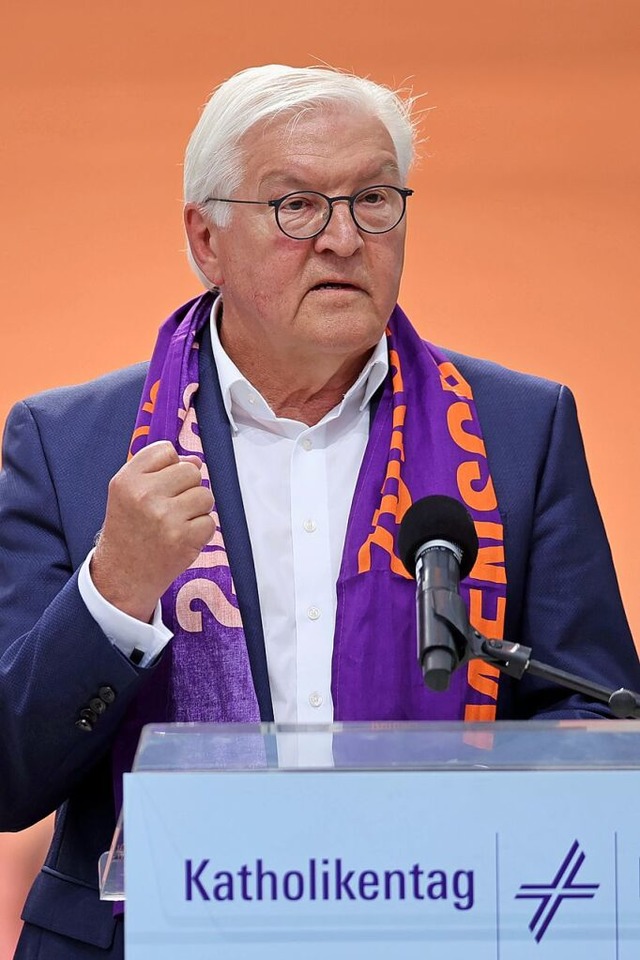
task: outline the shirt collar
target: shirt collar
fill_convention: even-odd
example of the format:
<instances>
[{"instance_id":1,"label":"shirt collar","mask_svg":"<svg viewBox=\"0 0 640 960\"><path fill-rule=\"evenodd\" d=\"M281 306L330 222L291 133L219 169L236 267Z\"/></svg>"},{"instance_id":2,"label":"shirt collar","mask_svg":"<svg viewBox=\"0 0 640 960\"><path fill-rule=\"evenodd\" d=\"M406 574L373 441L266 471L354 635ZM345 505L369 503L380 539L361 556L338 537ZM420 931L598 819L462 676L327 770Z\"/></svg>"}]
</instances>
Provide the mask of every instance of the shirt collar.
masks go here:
<instances>
[{"instance_id":1,"label":"shirt collar","mask_svg":"<svg viewBox=\"0 0 640 960\"><path fill-rule=\"evenodd\" d=\"M236 433L238 428L233 414L234 408L238 408L258 419L260 412L271 411L266 401L241 372L225 351L221 343L218 331L218 324L222 309L222 300L219 296L214 302L211 312L210 327L212 350L217 371L225 410L232 428ZM340 415L346 407L356 407L362 412L386 378L389 368L387 337L383 334L357 379L344 396L343 400L335 409L335 415ZM257 398L259 402L257 409L251 409L244 400L249 397Z\"/></svg>"}]
</instances>

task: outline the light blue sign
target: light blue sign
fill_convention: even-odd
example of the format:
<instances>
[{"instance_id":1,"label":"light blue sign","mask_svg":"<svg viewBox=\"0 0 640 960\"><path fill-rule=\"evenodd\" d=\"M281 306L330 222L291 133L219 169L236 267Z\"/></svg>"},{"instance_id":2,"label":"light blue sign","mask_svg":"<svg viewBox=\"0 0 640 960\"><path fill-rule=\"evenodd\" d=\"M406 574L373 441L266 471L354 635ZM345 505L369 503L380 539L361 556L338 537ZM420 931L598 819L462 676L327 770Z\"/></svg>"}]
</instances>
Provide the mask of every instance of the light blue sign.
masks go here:
<instances>
[{"instance_id":1,"label":"light blue sign","mask_svg":"<svg viewBox=\"0 0 640 960\"><path fill-rule=\"evenodd\" d=\"M341 958L446 960L564 960L575 957L603 960L636 960L640 954L640 820L634 809L640 786L639 771L596 771L314 772L136 773L125 778L127 960L201 960L218 957L227 960L323 960Z\"/></svg>"}]
</instances>

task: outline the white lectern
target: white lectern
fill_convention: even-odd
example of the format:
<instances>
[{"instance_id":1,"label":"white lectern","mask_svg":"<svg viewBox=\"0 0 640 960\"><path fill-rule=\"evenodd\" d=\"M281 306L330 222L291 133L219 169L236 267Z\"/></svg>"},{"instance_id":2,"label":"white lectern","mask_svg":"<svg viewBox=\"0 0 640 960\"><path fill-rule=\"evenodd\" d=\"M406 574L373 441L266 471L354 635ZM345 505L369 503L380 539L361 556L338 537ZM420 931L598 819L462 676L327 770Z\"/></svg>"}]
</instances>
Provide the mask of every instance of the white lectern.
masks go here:
<instances>
[{"instance_id":1,"label":"white lectern","mask_svg":"<svg viewBox=\"0 0 640 960\"><path fill-rule=\"evenodd\" d=\"M124 817L100 866L102 897L126 900L126 960L258 960L362 960L446 958L450 960L569 960L639 960L640 946L640 725L635 721L565 722L556 723L434 724L387 723L301 727L225 725L153 725L143 731L133 772L125 777Z\"/></svg>"}]
</instances>

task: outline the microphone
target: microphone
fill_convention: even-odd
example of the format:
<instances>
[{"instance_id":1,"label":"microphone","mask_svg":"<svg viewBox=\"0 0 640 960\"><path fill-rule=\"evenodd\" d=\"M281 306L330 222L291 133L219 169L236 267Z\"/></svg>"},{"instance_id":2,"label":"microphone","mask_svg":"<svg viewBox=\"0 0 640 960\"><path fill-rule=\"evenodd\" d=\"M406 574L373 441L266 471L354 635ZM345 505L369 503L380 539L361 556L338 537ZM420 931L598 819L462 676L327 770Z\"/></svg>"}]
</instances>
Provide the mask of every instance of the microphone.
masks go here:
<instances>
[{"instance_id":1,"label":"microphone","mask_svg":"<svg viewBox=\"0 0 640 960\"><path fill-rule=\"evenodd\" d=\"M398 551L400 559L410 575L416 579L417 638L418 660L421 666L425 683L432 690L443 691L448 688L451 673L457 668L466 651L466 637L469 626L467 612L459 592L460 580L467 576L475 563L478 551L478 540L473 521L465 508L458 500L442 495L433 495L415 502L407 511L401 523L398 538Z\"/></svg>"}]
</instances>

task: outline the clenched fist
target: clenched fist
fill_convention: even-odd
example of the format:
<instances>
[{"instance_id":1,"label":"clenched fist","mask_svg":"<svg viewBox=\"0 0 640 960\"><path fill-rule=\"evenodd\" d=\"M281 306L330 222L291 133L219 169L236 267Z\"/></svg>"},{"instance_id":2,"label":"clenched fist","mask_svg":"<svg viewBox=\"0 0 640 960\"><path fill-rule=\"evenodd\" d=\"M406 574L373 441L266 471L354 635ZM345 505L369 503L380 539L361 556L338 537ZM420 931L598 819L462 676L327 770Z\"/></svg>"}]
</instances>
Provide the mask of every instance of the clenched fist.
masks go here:
<instances>
[{"instance_id":1,"label":"clenched fist","mask_svg":"<svg viewBox=\"0 0 640 960\"><path fill-rule=\"evenodd\" d=\"M144 622L150 621L159 599L175 578L191 565L216 530L211 514L213 497L209 489L201 485L200 462L197 457L179 457L170 441L158 441L142 449L110 481L105 520L99 541L91 562L91 575L95 586L105 599L124 612Z\"/></svg>"}]
</instances>

